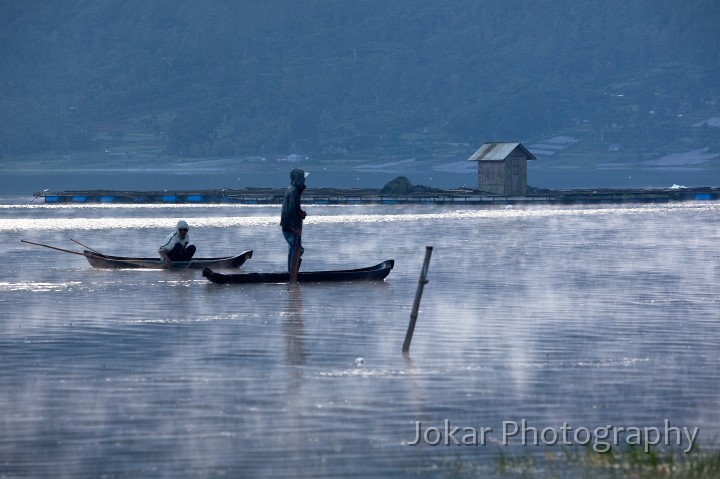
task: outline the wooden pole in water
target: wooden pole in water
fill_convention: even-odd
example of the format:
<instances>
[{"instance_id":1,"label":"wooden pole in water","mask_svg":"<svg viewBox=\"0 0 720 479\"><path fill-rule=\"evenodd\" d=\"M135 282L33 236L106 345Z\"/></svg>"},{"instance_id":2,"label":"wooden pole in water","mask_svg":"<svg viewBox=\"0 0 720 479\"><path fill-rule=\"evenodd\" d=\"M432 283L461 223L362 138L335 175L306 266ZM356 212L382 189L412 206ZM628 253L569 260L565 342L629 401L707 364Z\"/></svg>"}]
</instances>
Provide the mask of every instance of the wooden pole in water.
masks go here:
<instances>
[{"instance_id":1,"label":"wooden pole in water","mask_svg":"<svg viewBox=\"0 0 720 479\"><path fill-rule=\"evenodd\" d=\"M410 320L404 343L402 349L403 354L408 354L417 319L420 302L424 287L424 285L428 283L427 276L430 260L433 248L432 246L426 246L425 258L421 272L415 297L411 313Z\"/></svg>"}]
</instances>

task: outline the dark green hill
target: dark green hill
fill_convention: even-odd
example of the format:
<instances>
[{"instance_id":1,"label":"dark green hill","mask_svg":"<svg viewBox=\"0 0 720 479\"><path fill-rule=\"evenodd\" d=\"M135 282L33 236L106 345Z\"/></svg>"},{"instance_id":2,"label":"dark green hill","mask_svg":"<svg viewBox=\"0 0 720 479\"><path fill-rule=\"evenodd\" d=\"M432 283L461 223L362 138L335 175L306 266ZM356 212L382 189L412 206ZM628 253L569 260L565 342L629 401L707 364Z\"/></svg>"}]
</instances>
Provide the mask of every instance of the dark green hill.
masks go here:
<instances>
[{"instance_id":1,"label":"dark green hill","mask_svg":"<svg viewBox=\"0 0 720 479\"><path fill-rule=\"evenodd\" d=\"M20 2L1 0L0 5L0 156L102 150L112 147L180 156L233 156L299 153L323 157L362 154L372 157L398 154L427 155L471 150L486 140L540 141L563 133L584 141L575 157L591 156L617 143L633 155L666 153L681 144L687 149L720 147L720 127L695 125L720 114L720 28L720 3L715 0L599 0L595 1L505 0L337 0L79 0Z\"/></svg>"}]
</instances>

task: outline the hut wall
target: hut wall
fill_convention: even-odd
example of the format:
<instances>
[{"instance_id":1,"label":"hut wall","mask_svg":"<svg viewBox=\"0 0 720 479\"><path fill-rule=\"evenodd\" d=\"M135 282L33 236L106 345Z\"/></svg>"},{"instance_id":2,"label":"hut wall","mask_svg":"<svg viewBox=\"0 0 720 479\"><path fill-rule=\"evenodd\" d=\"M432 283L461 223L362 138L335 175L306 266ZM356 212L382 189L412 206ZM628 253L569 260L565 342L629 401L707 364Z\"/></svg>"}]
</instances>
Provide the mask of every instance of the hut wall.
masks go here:
<instances>
[{"instance_id":1,"label":"hut wall","mask_svg":"<svg viewBox=\"0 0 720 479\"><path fill-rule=\"evenodd\" d=\"M505 178L506 162L502 161L478 161L478 180L479 190L485 192L493 194L501 195L505 194Z\"/></svg>"},{"instance_id":2,"label":"hut wall","mask_svg":"<svg viewBox=\"0 0 720 479\"><path fill-rule=\"evenodd\" d=\"M527 192L527 159L523 154L514 153L506 158L504 162L505 166L504 175L504 190L503 194L510 195L519 195L524 196Z\"/></svg>"}]
</instances>

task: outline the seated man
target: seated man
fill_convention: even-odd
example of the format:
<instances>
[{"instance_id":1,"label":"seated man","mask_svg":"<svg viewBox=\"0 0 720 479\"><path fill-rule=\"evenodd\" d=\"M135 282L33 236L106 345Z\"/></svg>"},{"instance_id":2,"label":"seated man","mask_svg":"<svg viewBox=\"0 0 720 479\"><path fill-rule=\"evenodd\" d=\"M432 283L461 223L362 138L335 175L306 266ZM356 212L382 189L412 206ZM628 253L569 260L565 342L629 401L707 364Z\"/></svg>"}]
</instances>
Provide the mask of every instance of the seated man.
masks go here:
<instances>
[{"instance_id":1,"label":"seated man","mask_svg":"<svg viewBox=\"0 0 720 479\"><path fill-rule=\"evenodd\" d=\"M165 243L159 248L159 252L165 263L165 268L170 268L173 261L190 261L196 251L195 245L189 245L189 227L186 221L180 219L176 226L176 230L167 237Z\"/></svg>"}]
</instances>

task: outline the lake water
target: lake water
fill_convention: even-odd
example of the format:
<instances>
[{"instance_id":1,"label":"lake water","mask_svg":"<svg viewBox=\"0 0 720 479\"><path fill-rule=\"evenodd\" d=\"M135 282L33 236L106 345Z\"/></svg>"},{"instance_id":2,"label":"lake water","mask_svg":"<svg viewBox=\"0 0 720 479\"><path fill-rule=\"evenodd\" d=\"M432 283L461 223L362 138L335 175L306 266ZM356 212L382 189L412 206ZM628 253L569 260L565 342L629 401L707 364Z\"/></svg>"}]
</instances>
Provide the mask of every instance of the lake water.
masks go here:
<instances>
[{"instance_id":1,"label":"lake water","mask_svg":"<svg viewBox=\"0 0 720 479\"><path fill-rule=\"evenodd\" d=\"M628 428L700 428L695 443L710 447L720 434L720 230L720 204L710 203L610 207L454 208L438 206L308 207L303 270L360 267L395 258L396 266L384 283L273 285L213 285L195 271L94 270L84 258L19 242L24 239L80 251L70 237L108 254L151 256L179 218L187 219L200 257L255 250L243 271L276 271L286 264L286 245L278 228L278 207L159 205L48 206L7 201L0 208L0 240L5 245L0 280L0 477L458 477L458 466L491 478L504 453L551 459L574 449L599 427ZM427 244L434 249L409 358L400 354ZM485 428L475 445L433 445L447 423L463 430L453 437L471 444L472 434ZM513 424L544 431L536 446L531 430L510 437ZM419 423L426 439L411 446ZM547 471L540 465L528 475L541 478ZM552 441L564 428L567 438ZM628 443L621 431L619 449Z\"/></svg>"}]
</instances>

